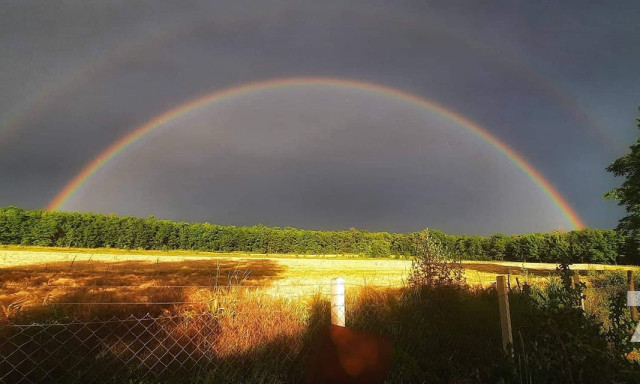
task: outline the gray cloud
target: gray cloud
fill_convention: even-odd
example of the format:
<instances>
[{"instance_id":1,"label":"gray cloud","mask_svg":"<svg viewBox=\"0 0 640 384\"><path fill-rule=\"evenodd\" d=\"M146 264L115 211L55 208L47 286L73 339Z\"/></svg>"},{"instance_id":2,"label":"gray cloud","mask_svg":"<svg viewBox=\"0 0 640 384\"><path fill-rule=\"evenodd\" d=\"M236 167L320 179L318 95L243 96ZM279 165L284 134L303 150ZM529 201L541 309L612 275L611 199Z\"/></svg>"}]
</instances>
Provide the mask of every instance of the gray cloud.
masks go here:
<instances>
[{"instance_id":1,"label":"gray cloud","mask_svg":"<svg viewBox=\"0 0 640 384\"><path fill-rule=\"evenodd\" d=\"M157 4L153 2L7 2L3 7L0 37L0 205L44 206L84 164L115 140L160 113L197 96L242 83L284 76L332 76L372 81L428 97L477 122L522 154L556 186L591 226L612 227L622 212L611 203L602 201L601 194L617 182L602 170L637 133L634 129L640 86L634 65L640 58L638 6L630 1L608 5L510 3L494 6L472 2L459 6L437 2L322 2L188 2ZM459 159L442 150L442 136L430 143L428 136L447 124L436 117L406 112L401 105L363 94L357 109L331 99L343 95L327 92L310 97L270 94L248 106L241 101L225 103L227 110L203 110L200 117L189 119L189 135L152 139L157 148L140 144L139 164L127 163L128 172L105 173L106 186L91 180L93 194L79 194L69 208L164 215L177 219L246 224L257 223L321 228L355 226L404 231L428 225L456 232L482 233L553 229L561 218L516 171L502 169L502 162L477 162L477 156L496 157L485 147L461 146ZM446 137L451 141L471 141L462 134ZM592 119L585 122L579 115L579 107ZM145 162L142 157L160 161L161 167ZM225 179L225 188L215 188L220 179ZM426 171L429 183L417 175ZM158 160L153 151L168 155Z\"/></svg>"},{"instance_id":2,"label":"gray cloud","mask_svg":"<svg viewBox=\"0 0 640 384\"><path fill-rule=\"evenodd\" d=\"M467 130L430 111L385 95L366 93L352 89L308 86L250 93L209 105L166 123L120 154L96 174L64 208L75 210L99 210L105 212L148 214L178 219L184 217L236 225L259 222L271 225L334 228L356 227L377 230L416 230L428 225L454 232L491 232L494 228L514 232L567 226L566 220L539 187L502 154Z\"/></svg>"}]
</instances>

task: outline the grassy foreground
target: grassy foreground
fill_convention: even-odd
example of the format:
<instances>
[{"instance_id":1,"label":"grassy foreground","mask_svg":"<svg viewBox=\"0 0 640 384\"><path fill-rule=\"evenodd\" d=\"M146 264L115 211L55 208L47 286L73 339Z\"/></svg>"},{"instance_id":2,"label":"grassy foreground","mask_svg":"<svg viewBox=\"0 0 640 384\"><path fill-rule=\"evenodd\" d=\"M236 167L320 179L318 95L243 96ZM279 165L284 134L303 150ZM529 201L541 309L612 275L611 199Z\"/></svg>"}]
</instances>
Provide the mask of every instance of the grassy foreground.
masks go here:
<instances>
[{"instance_id":1,"label":"grassy foreground","mask_svg":"<svg viewBox=\"0 0 640 384\"><path fill-rule=\"evenodd\" d=\"M461 383L488 382L623 382L636 372L634 352L623 344L634 325L628 321L628 308L616 302L625 291L624 270L636 267L616 266L573 265L586 279L585 316L571 304L558 279L555 264L495 262L464 262L467 286L422 290L408 289L405 284L412 262L405 260L279 255L261 255L65 249L55 248L0 247L1 323L25 324L84 320L151 315L164 321L163 334L171 340L177 356L207 356L209 364L194 376L172 369L174 382L214 383L251 382L267 383L298 382L304 375L303 359L317 329L329 322L329 280L334 277L344 277L347 283L347 327L389 335L394 345L394 357L388 383L426 382ZM36 349L48 356L37 365L59 370L59 361L72 359L82 362L69 378L70 382L103 372L110 378L117 373L124 383L133 378L134 382L155 383L154 372L119 365L122 359L138 365L166 357L153 354L164 350L133 329L123 329L120 323L118 330L124 336L112 343L93 330L89 339L65 339L56 345L58 334L41 334L46 343ZM502 353L497 297L490 285L498 274L512 274L511 295L515 358ZM91 351L69 356L67 350L81 351L86 340L102 344L100 356L93 356ZM125 345L143 341L152 348L143 357L125 354L131 349ZM622 311L618 317L611 318L612 309ZM162 382L171 382L171 377L156 377ZM31 381L48 382L40 377L32 376ZM525 289L528 281L533 290Z\"/></svg>"}]
</instances>

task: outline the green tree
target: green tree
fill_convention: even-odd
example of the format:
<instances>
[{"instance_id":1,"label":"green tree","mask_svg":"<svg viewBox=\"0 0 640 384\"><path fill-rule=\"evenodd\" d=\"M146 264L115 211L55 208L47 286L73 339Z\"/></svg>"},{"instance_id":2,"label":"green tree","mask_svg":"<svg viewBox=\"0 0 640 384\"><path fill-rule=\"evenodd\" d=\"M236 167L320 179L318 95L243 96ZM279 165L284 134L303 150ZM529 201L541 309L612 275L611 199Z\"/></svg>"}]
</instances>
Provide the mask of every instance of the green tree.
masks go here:
<instances>
[{"instance_id":1,"label":"green tree","mask_svg":"<svg viewBox=\"0 0 640 384\"><path fill-rule=\"evenodd\" d=\"M507 239L505 235L501 234L496 234L488 238L485 242L487 249L484 251L490 260L502 260L505 258L507 243Z\"/></svg>"},{"instance_id":2,"label":"green tree","mask_svg":"<svg viewBox=\"0 0 640 384\"><path fill-rule=\"evenodd\" d=\"M347 231L315 231L288 227L282 228L259 225L248 227L221 226L208 223L190 223L159 220L150 215L147 219L90 213L47 212L40 210L26 210L16 207L0 207L0 244L13 244L94 248L124 248L170 250L200 250L204 251L335 254L356 254L376 257L421 256L420 248L425 231L408 233L370 232L353 228ZM618 263L620 255L637 255L637 249L615 230L584 229L565 233L510 235L497 234L490 237L461 235L451 235L435 230L428 231L429 237L446 252L465 260L559 261L581 262Z\"/></svg>"},{"instance_id":3,"label":"green tree","mask_svg":"<svg viewBox=\"0 0 640 384\"><path fill-rule=\"evenodd\" d=\"M630 259L637 259L640 249L640 135L635 144L631 145L628 153L616 160L605 169L617 177L624 177L625 180L620 187L612 189L603 196L608 199L617 200L619 205L625 207L627 215L620 220L617 227L618 231L627 238L629 243L634 244L630 248L628 245L625 249L635 251L633 255L625 255ZM640 118L636 120L638 128L640 128Z\"/></svg>"},{"instance_id":4,"label":"green tree","mask_svg":"<svg viewBox=\"0 0 640 384\"><path fill-rule=\"evenodd\" d=\"M416 255L412 262L411 270L408 281L411 286L416 287L441 287L446 286L451 287L460 286L465 283L464 273L460 258L452 254L444 248L440 242L432 237L428 230L424 230L418 233L413 236Z\"/></svg>"}]
</instances>

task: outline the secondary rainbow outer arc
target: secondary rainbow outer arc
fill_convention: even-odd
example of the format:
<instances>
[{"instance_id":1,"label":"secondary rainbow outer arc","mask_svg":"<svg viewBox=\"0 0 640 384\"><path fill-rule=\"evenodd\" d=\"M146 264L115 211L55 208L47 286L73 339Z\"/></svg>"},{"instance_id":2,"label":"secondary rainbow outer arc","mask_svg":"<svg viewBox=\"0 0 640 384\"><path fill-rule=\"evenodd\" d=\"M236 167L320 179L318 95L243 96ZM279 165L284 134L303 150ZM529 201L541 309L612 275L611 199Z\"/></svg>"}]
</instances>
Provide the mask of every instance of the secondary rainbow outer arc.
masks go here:
<instances>
[{"instance_id":1,"label":"secondary rainbow outer arc","mask_svg":"<svg viewBox=\"0 0 640 384\"><path fill-rule=\"evenodd\" d=\"M577 229L585 228L585 225L579 216L548 180L534 168L519 154L477 124L458 114L434 102L406 92L376 84L360 81L336 78L312 77L298 77L296 78L282 78L256 82L233 87L207 94L180 105L165 112L129 133L112 144L89 163L65 186L47 206L47 210L57 210L95 173L111 159L138 140L147 133L167 122L181 115L199 107L229 97L248 92L291 86L311 86L315 85L352 88L379 93L417 104L446 117L472 132L492 145L510 159L544 191L567 218L573 227Z\"/></svg>"}]
</instances>

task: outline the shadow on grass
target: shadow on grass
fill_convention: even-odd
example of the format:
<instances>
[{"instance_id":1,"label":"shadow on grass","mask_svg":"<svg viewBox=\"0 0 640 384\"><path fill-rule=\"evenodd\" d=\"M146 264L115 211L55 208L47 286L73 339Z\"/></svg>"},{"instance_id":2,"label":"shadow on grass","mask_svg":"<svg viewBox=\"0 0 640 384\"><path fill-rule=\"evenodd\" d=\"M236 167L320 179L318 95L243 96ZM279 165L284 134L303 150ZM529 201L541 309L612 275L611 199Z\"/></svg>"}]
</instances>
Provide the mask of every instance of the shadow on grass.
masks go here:
<instances>
[{"instance_id":1,"label":"shadow on grass","mask_svg":"<svg viewBox=\"0 0 640 384\"><path fill-rule=\"evenodd\" d=\"M287 318L276 311L263 313L255 318L269 328L270 334L263 329L256 330L248 321L238 328L226 315L218 313L192 316L164 316L159 318L145 317L138 319L29 327L0 327L0 383L26 382L55 383L277 383L303 382L305 359L319 329L329 323L329 304L319 299L312 305L307 320ZM253 346L247 348L234 346L226 333L251 338ZM234 322L242 322L241 317Z\"/></svg>"},{"instance_id":2,"label":"shadow on grass","mask_svg":"<svg viewBox=\"0 0 640 384\"><path fill-rule=\"evenodd\" d=\"M495 363L503 357L501 345L497 299L495 295L488 291L440 288L434 289L403 290L399 295L373 291L366 292L353 305L347 316L347 326L360 330L384 334L391 338L393 346L393 361L387 382L400 383L410 383L493 382L496 376Z\"/></svg>"},{"instance_id":3,"label":"shadow on grass","mask_svg":"<svg viewBox=\"0 0 640 384\"><path fill-rule=\"evenodd\" d=\"M177 262L145 261L99 262L86 261L80 262L57 262L44 265L17 267L0 269L0 302L5 320L22 322L50 320L63 320L71 317L89 319L128 315L158 314L169 308L195 303L212 301L219 289L244 285L267 285L279 278L286 268L272 260L264 259L246 260L216 259L212 260L186 260ZM184 303L180 304L156 304L152 303Z\"/></svg>"},{"instance_id":4,"label":"shadow on grass","mask_svg":"<svg viewBox=\"0 0 640 384\"><path fill-rule=\"evenodd\" d=\"M219 313L204 317L180 318L176 320L147 320L89 325L75 325L63 328L31 329L20 335L4 335L0 342L0 353L7 353L8 339L22 351L12 356L12 365L27 360L20 368L21 372L33 370L28 376L29 380L40 382L122 382L132 378L133 382L202 383L288 383L305 382L305 370L308 356L319 333L328 326L330 317L329 301L317 297L307 308L304 316L286 309L286 303L260 303L256 310L238 311L230 316ZM347 326L353 329L386 335L393 343L393 356L388 381L393 383L434 382L485 382L497 376L495 367L502 357L498 321L497 301L494 295L457 290L422 291L365 289L357 298L353 297L347 302Z\"/></svg>"},{"instance_id":5,"label":"shadow on grass","mask_svg":"<svg viewBox=\"0 0 640 384\"><path fill-rule=\"evenodd\" d=\"M0 372L6 372L8 358L11 366L20 368L5 382L13 382L25 376L33 382L78 382L191 383L305 383L305 363L318 334L329 323L330 309L327 299L316 297L310 304L296 308L287 299L252 300L239 298L234 306L207 314L171 316L125 322L87 324L60 328L27 328L18 334L0 330L0 354L6 358L0 365ZM514 360L502 351L497 295L493 290L441 288L427 289L363 290L360 294L347 296L347 328L386 335L393 344L393 357L387 383L517 383L532 377L538 382L627 382L616 376L620 368L632 370L632 366L607 355L607 343L592 321L574 308L558 311L526 305L521 292L512 292L511 297L516 356Z\"/></svg>"}]
</instances>

